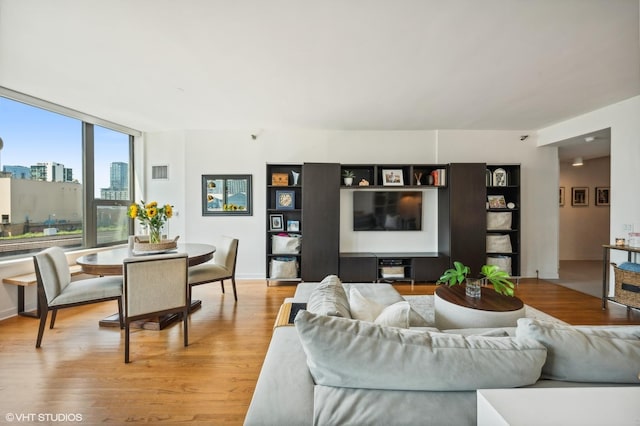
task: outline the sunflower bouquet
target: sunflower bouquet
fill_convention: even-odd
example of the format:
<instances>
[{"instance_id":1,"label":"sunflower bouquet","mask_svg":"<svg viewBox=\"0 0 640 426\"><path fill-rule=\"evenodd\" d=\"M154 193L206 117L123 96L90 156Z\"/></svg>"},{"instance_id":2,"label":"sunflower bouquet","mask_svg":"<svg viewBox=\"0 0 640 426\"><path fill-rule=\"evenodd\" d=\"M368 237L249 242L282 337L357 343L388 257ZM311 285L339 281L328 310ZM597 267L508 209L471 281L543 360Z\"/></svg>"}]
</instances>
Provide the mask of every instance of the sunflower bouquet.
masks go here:
<instances>
[{"instance_id":1,"label":"sunflower bouquet","mask_svg":"<svg viewBox=\"0 0 640 426\"><path fill-rule=\"evenodd\" d=\"M134 203L129 206L128 213L130 218L139 220L141 224L149 229L149 243L161 243L161 230L166 221L172 217L173 213L173 206L166 204L164 206L158 207L158 203L154 201L147 203L141 200L140 204Z\"/></svg>"}]
</instances>

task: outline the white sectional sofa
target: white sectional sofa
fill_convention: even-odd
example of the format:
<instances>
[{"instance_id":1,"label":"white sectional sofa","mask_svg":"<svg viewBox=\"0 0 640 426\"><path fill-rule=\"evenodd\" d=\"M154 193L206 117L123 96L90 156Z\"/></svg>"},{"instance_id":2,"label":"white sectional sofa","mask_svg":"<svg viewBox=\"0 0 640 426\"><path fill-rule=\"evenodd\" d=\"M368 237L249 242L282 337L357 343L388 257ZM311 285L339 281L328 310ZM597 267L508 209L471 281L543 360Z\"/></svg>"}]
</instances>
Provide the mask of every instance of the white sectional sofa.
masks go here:
<instances>
[{"instance_id":1,"label":"white sectional sofa","mask_svg":"<svg viewBox=\"0 0 640 426\"><path fill-rule=\"evenodd\" d=\"M476 390L483 388L616 386L640 385L640 326L616 327L570 327L528 319L520 319L517 327L497 329L438 330L427 326L421 318L401 304L404 299L388 284L342 284L336 276L329 276L320 283L300 283L294 297L284 302L307 302L307 310L298 312L294 325L276 326L245 421L245 425L469 425L476 424ZM353 312L362 317L367 300L376 308L394 306L390 321L407 321L408 329L376 323L383 314L368 322L351 318ZM361 298L355 307L354 295Z\"/></svg>"}]
</instances>

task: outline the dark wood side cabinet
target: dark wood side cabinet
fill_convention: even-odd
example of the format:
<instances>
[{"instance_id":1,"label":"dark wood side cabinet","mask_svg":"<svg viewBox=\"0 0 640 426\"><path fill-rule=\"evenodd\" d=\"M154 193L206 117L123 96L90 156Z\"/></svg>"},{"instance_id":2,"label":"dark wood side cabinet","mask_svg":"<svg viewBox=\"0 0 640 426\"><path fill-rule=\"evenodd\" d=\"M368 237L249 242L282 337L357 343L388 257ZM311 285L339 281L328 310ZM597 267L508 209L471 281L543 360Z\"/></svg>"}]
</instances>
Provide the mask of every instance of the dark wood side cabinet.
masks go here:
<instances>
[{"instance_id":1,"label":"dark wood side cabinet","mask_svg":"<svg viewBox=\"0 0 640 426\"><path fill-rule=\"evenodd\" d=\"M486 186L485 182L486 164L482 163L451 163L449 167L447 187L440 190L438 200L438 244L440 252L449 256L450 265L455 261L459 261L471 268L472 276L479 275L481 267L486 263Z\"/></svg>"},{"instance_id":2,"label":"dark wood side cabinet","mask_svg":"<svg viewBox=\"0 0 640 426\"><path fill-rule=\"evenodd\" d=\"M320 281L328 275L339 273L340 205L340 165L336 163L304 163L302 170L302 189L304 195L302 201L302 221L304 228L302 248L301 277L303 281Z\"/></svg>"}]
</instances>

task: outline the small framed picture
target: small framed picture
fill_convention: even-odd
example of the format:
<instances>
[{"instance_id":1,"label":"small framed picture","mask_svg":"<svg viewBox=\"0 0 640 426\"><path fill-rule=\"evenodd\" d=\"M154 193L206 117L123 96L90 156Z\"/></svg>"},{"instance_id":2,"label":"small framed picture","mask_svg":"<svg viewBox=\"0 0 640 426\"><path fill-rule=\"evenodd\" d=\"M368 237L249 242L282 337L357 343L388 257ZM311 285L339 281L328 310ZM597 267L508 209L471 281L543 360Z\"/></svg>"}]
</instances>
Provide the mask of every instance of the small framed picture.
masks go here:
<instances>
[{"instance_id":1,"label":"small framed picture","mask_svg":"<svg viewBox=\"0 0 640 426\"><path fill-rule=\"evenodd\" d=\"M506 202L504 196L502 195L488 195L487 197L489 204L489 208L496 209L500 209L507 208Z\"/></svg>"},{"instance_id":2,"label":"small framed picture","mask_svg":"<svg viewBox=\"0 0 640 426\"><path fill-rule=\"evenodd\" d=\"M572 206L588 206L588 187L572 187Z\"/></svg>"},{"instance_id":3,"label":"small framed picture","mask_svg":"<svg viewBox=\"0 0 640 426\"><path fill-rule=\"evenodd\" d=\"M565 187L559 187L559 206L564 206L565 202Z\"/></svg>"},{"instance_id":4,"label":"small framed picture","mask_svg":"<svg viewBox=\"0 0 640 426\"><path fill-rule=\"evenodd\" d=\"M270 217L270 230L273 231L284 231L284 218L282 214L271 214Z\"/></svg>"},{"instance_id":5,"label":"small framed picture","mask_svg":"<svg viewBox=\"0 0 640 426\"><path fill-rule=\"evenodd\" d=\"M403 173L402 169L383 169L382 171L383 185L388 186L403 186L404 184L403 177Z\"/></svg>"},{"instance_id":6,"label":"small framed picture","mask_svg":"<svg viewBox=\"0 0 640 426\"><path fill-rule=\"evenodd\" d=\"M287 231L290 232L298 232L300 231L299 222L298 220L288 220L287 223Z\"/></svg>"},{"instance_id":7,"label":"small framed picture","mask_svg":"<svg viewBox=\"0 0 640 426\"><path fill-rule=\"evenodd\" d=\"M493 186L507 186L508 182L507 181L507 175L506 171L502 168L498 168L493 171L493 177L492 182Z\"/></svg>"},{"instance_id":8,"label":"small framed picture","mask_svg":"<svg viewBox=\"0 0 640 426\"><path fill-rule=\"evenodd\" d=\"M608 187L596 187L596 192L595 205L598 206L609 206L610 204L610 188Z\"/></svg>"},{"instance_id":9,"label":"small framed picture","mask_svg":"<svg viewBox=\"0 0 640 426\"><path fill-rule=\"evenodd\" d=\"M295 209L295 191L291 190L277 190L276 193L276 199L275 201L277 210L291 210Z\"/></svg>"}]
</instances>

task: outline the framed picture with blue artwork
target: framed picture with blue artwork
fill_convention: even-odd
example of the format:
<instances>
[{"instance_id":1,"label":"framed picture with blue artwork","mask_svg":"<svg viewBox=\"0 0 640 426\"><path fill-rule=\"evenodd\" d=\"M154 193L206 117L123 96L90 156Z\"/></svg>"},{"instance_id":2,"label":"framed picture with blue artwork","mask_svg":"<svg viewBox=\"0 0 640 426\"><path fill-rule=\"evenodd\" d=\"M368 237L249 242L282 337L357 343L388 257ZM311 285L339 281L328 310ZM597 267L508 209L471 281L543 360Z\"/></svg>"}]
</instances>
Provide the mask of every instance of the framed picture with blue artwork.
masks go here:
<instances>
[{"instance_id":1,"label":"framed picture with blue artwork","mask_svg":"<svg viewBox=\"0 0 640 426\"><path fill-rule=\"evenodd\" d=\"M291 210L295 209L295 191L291 190L276 190L276 199L275 201L277 210Z\"/></svg>"},{"instance_id":2,"label":"framed picture with blue artwork","mask_svg":"<svg viewBox=\"0 0 640 426\"><path fill-rule=\"evenodd\" d=\"M221 215L252 215L252 175L202 175L202 216Z\"/></svg>"}]
</instances>

